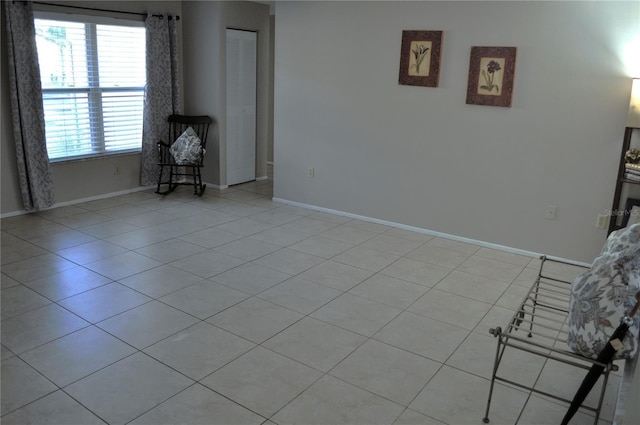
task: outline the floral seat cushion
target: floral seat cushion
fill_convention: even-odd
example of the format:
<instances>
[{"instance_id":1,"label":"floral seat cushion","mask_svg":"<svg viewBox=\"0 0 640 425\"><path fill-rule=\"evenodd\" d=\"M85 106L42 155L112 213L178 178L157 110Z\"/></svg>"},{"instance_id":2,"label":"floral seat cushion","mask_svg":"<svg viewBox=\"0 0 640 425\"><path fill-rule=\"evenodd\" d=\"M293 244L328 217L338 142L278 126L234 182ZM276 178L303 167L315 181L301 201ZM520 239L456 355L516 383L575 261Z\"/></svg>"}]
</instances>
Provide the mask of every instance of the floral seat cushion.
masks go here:
<instances>
[{"instance_id":1,"label":"floral seat cushion","mask_svg":"<svg viewBox=\"0 0 640 425\"><path fill-rule=\"evenodd\" d=\"M591 358L597 357L624 316L635 303L635 295L640 289L640 223L612 232L606 242L601 253L594 261L590 270L577 277L572 284L569 313L569 329L567 342L572 351ZM636 316L623 342L624 347L616 353L615 358L632 358L637 352L640 319Z\"/></svg>"},{"instance_id":2,"label":"floral seat cushion","mask_svg":"<svg viewBox=\"0 0 640 425\"><path fill-rule=\"evenodd\" d=\"M204 153L201 141L195 132L192 127L188 127L176 140L170 147L170 152L177 164L182 165L190 165L198 162Z\"/></svg>"}]
</instances>

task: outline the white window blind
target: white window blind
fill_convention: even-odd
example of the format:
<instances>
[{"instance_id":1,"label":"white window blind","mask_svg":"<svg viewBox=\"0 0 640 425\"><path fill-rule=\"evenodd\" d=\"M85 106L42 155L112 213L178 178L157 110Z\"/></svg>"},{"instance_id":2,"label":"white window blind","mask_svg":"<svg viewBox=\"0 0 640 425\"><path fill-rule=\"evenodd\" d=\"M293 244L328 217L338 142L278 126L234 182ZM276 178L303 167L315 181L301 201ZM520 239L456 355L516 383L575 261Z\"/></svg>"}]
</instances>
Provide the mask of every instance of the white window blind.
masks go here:
<instances>
[{"instance_id":1,"label":"white window blind","mask_svg":"<svg viewBox=\"0 0 640 425\"><path fill-rule=\"evenodd\" d=\"M117 24L98 23L94 17L84 17L44 19L36 15L35 23L38 54L42 85L47 149L51 161L137 150L141 149L144 88L146 81L145 58L145 32L141 22L118 20Z\"/></svg>"}]
</instances>

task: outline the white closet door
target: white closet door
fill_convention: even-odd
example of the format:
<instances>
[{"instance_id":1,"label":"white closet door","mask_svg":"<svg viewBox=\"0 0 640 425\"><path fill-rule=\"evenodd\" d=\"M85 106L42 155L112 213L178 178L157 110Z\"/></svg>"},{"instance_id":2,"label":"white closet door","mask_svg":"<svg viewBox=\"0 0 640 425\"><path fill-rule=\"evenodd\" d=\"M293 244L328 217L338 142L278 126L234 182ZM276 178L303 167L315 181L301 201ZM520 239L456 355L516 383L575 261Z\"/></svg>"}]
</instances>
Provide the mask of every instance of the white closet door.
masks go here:
<instances>
[{"instance_id":1,"label":"white closet door","mask_svg":"<svg viewBox=\"0 0 640 425\"><path fill-rule=\"evenodd\" d=\"M227 29L226 34L226 60L227 82L226 96L227 128L227 184L231 185L255 180L256 156L256 111L257 51L257 32Z\"/></svg>"}]
</instances>

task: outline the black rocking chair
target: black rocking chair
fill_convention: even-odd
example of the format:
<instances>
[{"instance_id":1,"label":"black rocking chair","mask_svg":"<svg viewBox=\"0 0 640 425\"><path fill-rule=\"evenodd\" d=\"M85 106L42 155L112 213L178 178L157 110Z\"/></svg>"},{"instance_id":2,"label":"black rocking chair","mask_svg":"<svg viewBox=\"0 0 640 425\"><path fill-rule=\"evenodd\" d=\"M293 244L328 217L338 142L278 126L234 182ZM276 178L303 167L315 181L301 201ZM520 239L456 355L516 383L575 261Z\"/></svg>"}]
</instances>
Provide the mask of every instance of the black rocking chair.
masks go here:
<instances>
[{"instance_id":1,"label":"black rocking chair","mask_svg":"<svg viewBox=\"0 0 640 425\"><path fill-rule=\"evenodd\" d=\"M202 196L206 187L202 182L201 171L203 164L209 127L213 120L208 116L170 115L168 119L169 125L169 133L167 142L161 141L157 142L158 150L158 164L160 168L156 193L163 195L170 193L180 185L194 185L194 195ZM161 186L166 186L166 190L161 190ZM165 176L165 168L168 172L168 176ZM196 142L199 138L199 146Z\"/></svg>"}]
</instances>

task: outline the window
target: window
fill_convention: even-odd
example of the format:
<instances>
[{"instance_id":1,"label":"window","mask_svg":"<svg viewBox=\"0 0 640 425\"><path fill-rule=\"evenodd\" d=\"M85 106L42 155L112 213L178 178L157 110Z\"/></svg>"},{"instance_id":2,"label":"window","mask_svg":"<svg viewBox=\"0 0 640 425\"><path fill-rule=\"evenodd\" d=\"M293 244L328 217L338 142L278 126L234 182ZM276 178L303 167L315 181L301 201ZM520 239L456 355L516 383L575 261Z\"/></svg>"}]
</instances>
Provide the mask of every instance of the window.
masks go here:
<instances>
[{"instance_id":1,"label":"window","mask_svg":"<svg viewBox=\"0 0 640 425\"><path fill-rule=\"evenodd\" d=\"M94 17L79 17L76 21L66 15L59 19L50 15L36 14L35 25L45 118L46 144L50 160L62 160L141 149L144 88L146 80L145 59L145 32L142 22L117 20L109 21Z\"/></svg>"}]
</instances>

